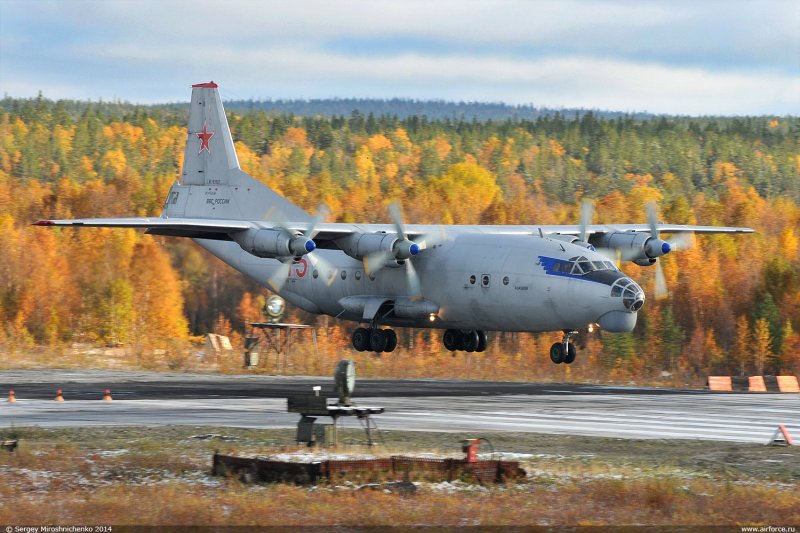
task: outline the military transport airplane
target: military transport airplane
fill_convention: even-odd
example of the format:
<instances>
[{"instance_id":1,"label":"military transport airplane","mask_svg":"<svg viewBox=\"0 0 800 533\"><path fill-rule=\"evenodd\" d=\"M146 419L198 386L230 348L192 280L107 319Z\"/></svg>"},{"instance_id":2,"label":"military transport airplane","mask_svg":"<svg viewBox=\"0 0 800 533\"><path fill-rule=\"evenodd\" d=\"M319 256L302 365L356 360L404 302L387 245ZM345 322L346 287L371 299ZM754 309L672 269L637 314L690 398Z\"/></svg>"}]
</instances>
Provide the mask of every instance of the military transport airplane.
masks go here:
<instances>
[{"instance_id":1,"label":"military transport airplane","mask_svg":"<svg viewBox=\"0 0 800 533\"><path fill-rule=\"evenodd\" d=\"M443 342L448 350L483 351L487 345L486 331L563 332L563 340L552 345L549 357L556 363L573 363L577 351L571 339L582 328L598 326L608 332L630 332L645 301L644 291L599 250L606 249L640 265L651 265L681 243L662 240L659 233L749 233L749 228L674 225L658 223L654 207L649 209L647 224L591 225L591 211L586 204L578 226L500 225L406 225L396 202L388 206L393 224L326 223L327 210L322 205L314 217L241 170L216 83L193 84L186 148L181 178L171 187L160 217L57 220L40 220L35 225L49 226L143 228L150 234L189 238L236 269L277 292L293 304L309 312L328 315L366 325L353 331L352 345L358 351L393 352L398 342L392 326L444 329ZM658 289L663 292L663 275L657 270Z\"/></svg>"}]
</instances>

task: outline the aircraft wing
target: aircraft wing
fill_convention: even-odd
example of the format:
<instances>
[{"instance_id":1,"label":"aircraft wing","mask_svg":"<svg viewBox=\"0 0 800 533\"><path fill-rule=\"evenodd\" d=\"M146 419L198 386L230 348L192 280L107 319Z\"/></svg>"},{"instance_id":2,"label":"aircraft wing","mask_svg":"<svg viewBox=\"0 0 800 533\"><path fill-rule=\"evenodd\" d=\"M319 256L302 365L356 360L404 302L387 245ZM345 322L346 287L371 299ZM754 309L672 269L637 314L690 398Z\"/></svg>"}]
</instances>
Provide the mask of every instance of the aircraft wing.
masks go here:
<instances>
[{"instance_id":1,"label":"aircraft wing","mask_svg":"<svg viewBox=\"0 0 800 533\"><path fill-rule=\"evenodd\" d=\"M248 221L215 219L169 218L151 217L153 218L104 218L82 219L46 219L37 221L33 225L42 226L99 227L144 229L150 234L185 237L230 240L229 234L253 228L254 224Z\"/></svg>"},{"instance_id":2,"label":"aircraft wing","mask_svg":"<svg viewBox=\"0 0 800 533\"><path fill-rule=\"evenodd\" d=\"M170 218L152 217L141 218L53 219L38 220L34 225L43 226L92 227L107 227L145 229L148 234L223 240L230 240L230 234L249 229L286 229L293 231L306 232L309 228L309 222L277 224L261 221L247 221L226 219L186 218ZM525 234L538 235L540 231L544 234L578 235L581 227L574 225L432 225L409 224L406 228L407 237L412 238L445 233L472 233L508 235L515 234ZM323 223L316 226L314 239L320 247L327 248L335 247L331 241L354 233L396 232L395 226L391 224L367 224ZM753 233L752 228L734 227L658 224L657 229L662 233ZM614 225L589 225L586 229L588 235L615 232L650 232L649 224L618 224Z\"/></svg>"},{"instance_id":3,"label":"aircraft wing","mask_svg":"<svg viewBox=\"0 0 800 533\"><path fill-rule=\"evenodd\" d=\"M539 235L540 230L545 236L549 234L577 235L581 232L579 225L428 225L410 224L405 227L408 238L415 238L420 236L441 234L443 231L449 233L473 233L510 235L517 234L522 235L526 234ZM314 238L315 242L325 242L353 233L396 232L395 227L390 224L352 224L330 223L317 226L318 233ZM657 224L658 232L667 234L674 233L753 233L754 229L742 227L704 226L692 225ZM650 232L651 227L647 224L617 224L613 225L589 225L586 229L588 235L616 232ZM289 228L303 231L308 225L289 225Z\"/></svg>"}]
</instances>

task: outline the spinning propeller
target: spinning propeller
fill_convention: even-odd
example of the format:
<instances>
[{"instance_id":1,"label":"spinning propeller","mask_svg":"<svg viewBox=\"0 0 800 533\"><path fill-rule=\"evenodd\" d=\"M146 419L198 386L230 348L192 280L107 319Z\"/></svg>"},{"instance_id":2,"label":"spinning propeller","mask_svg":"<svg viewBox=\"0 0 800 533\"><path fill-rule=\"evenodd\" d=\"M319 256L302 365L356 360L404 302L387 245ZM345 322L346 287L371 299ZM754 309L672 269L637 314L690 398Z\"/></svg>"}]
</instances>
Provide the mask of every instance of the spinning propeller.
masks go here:
<instances>
[{"instance_id":1,"label":"spinning propeller","mask_svg":"<svg viewBox=\"0 0 800 533\"><path fill-rule=\"evenodd\" d=\"M412 239L407 239L403 218L402 210L399 203L395 201L388 205L388 211L394 225L398 238L390 249L377 252L368 255L363 258L364 267L367 273L379 271L391 261L404 261L405 265L407 282L411 298L415 300L422 298L420 279L413 265L412 258L428 247L437 244L443 240L444 235L422 235Z\"/></svg>"},{"instance_id":2,"label":"spinning propeller","mask_svg":"<svg viewBox=\"0 0 800 533\"><path fill-rule=\"evenodd\" d=\"M653 200L645 205L646 216L650 231L650 237L644 245L644 251L647 257L655 260L655 288L654 292L656 299L663 299L669 294L661 262L658 258L672 251L688 249L693 245L694 241L691 233L679 234L665 241L659 238L657 205ZM618 264L623 260L629 261L641 258L642 248L618 248L598 248L598 252L613 260ZM581 216L579 226L579 239L587 243L587 227L591 224L593 215L593 204L587 200L583 200L581 208Z\"/></svg>"},{"instance_id":3,"label":"spinning propeller","mask_svg":"<svg viewBox=\"0 0 800 533\"><path fill-rule=\"evenodd\" d=\"M310 254L317 248L313 238L319 233L318 226L325 221L330 212L329 208L324 204L319 204L315 217L306 230L299 235L294 234L285 227L285 217L279 212L277 218L271 210L266 216L281 219L280 225L274 227L282 232L286 237L290 238L292 243L298 242L303 248L297 248L297 256L287 256L276 258L282 263L274 274L270 277L267 283L275 292L279 292L287 281L293 261L306 254L313 265L320 273L327 286L331 285L338 271L320 256Z\"/></svg>"},{"instance_id":4,"label":"spinning propeller","mask_svg":"<svg viewBox=\"0 0 800 533\"><path fill-rule=\"evenodd\" d=\"M667 241L663 241L665 249L662 248L664 254L674 250L689 249L693 244L693 239L691 234L679 234ZM668 289L662 266L661 261L657 259L656 263L655 280L655 288L654 292L656 299L665 299L668 295ZM646 203L646 210L647 220L650 227L650 235L653 240L659 241L657 204L653 201Z\"/></svg>"}]
</instances>

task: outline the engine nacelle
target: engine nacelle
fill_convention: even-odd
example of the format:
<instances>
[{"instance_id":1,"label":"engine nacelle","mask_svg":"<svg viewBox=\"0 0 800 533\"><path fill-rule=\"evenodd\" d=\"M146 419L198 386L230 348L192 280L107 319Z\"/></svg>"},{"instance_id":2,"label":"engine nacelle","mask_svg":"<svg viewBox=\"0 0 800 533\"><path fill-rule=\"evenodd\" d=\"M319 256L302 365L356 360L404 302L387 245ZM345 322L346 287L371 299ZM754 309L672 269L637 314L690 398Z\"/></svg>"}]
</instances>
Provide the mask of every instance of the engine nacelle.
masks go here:
<instances>
[{"instance_id":1,"label":"engine nacelle","mask_svg":"<svg viewBox=\"0 0 800 533\"><path fill-rule=\"evenodd\" d=\"M391 251L398 238L396 234L378 233L363 234L361 233L355 233L336 240L337 243L344 253L356 259L361 260L366 256L379 252L387 251Z\"/></svg>"},{"instance_id":2,"label":"engine nacelle","mask_svg":"<svg viewBox=\"0 0 800 533\"><path fill-rule=\"evenodd\" d=\"M612 232L593 236L592 243L598 248L602 248L617 249L621 251L624 258L633 262L641 266L648 266L654 264L657 258L670 252L671 248L668 242L661 239L651 237L649 234L640 232Z\"/></svg>"},{"instance_id":3,"label":"engine nacelle","mask_svg":"<svg viewBox=\"0 0 800 533\"><path fill-rule=\"evenodd\" d=\"M249 253L258 257L267 258L292 257L298 258L312 251L317 247L314 241L301 234L292 235L285 231L268 229L251 229L231 235L233 240Z\"/></svg>"}]
</instances>

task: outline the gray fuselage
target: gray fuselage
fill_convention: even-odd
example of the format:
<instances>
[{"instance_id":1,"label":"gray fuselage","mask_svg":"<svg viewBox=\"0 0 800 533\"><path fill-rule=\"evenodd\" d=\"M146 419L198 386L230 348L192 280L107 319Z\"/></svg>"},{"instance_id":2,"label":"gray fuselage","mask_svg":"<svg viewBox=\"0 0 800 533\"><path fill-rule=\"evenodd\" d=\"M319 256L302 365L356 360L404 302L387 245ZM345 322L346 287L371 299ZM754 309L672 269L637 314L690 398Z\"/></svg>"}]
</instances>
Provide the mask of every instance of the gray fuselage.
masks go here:
<instances>
[{"instance_id":1,"label":"gray fuselage","mask_svg":"<svg viewBox=\"0 0 800 533\"><path fill-rule=\"evenodd\" d=\"M530 235L497 235L451 232L447 239L413 258L424 298L439 307L432 321L430 317L402 318L391 315L377 319L376 323L387 325L447 329L534 332L577 329L596 322L609 331L630 331L636 323L636 312L645 298L641 289L601 255L584 247L553 239ZM368 322L372 320L342 305L342 300L349 297L406 298L408 294L405 265L394 263L370 275L365 272L363 263L337 250L316 250L317 254L337 269L336 275L329 286L314 266L314 257L307 256L294 263L280 294L290 302L307 311L359 322ZM195 239L200 245L264 286L280 264L276 260L259 258L244 251L235 242ZM579 275L565 271L577 257L600 266L597 270ZM612 297L612 286L616 283L630 286L627 295L639 299L635 309L631 309L631 298L624 302L621 289Z\"/></svg>"}]
</instances>

